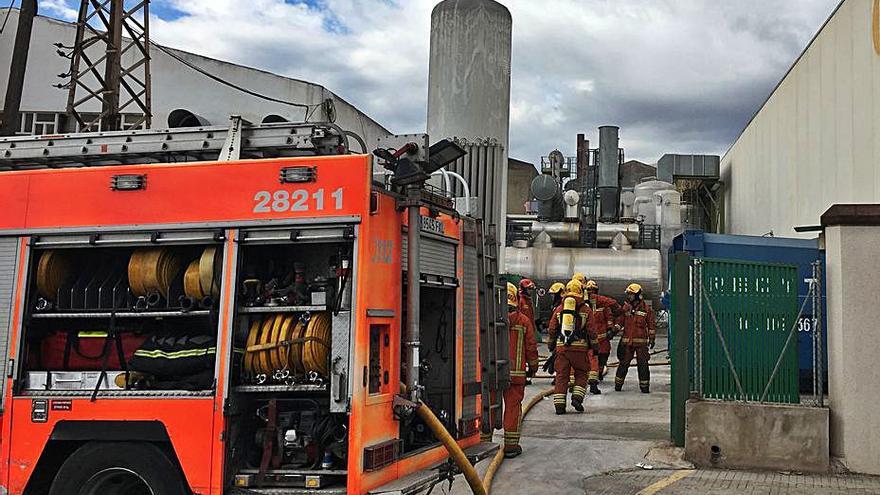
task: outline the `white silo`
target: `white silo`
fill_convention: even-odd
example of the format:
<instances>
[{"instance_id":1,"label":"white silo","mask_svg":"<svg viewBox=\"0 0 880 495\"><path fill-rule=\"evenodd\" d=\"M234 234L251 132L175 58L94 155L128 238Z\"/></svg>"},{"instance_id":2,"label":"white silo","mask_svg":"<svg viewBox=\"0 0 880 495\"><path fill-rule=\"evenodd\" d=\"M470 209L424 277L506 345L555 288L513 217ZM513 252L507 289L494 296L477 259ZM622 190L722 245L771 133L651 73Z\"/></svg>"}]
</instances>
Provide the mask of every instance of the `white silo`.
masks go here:
<instances>
[{"instance_id":1,"label":"white silo","mask_svg":"<svg viewBox=\"0 0 880 495\"><path fill-rule=\"evenodd\" d=\"M486 219L486 223L498 225L499 239L504 240L507 202L507 170L509 135L512 26L512 16L506 7L492 0L444 0L433 9L432 17L428 104L428 132L434 142L444 138L456 138L461 142L468 143L469 155L448 168L463 175L470 184L473 196L478 198L479 213Z\"/></svg>"}]
</instances>

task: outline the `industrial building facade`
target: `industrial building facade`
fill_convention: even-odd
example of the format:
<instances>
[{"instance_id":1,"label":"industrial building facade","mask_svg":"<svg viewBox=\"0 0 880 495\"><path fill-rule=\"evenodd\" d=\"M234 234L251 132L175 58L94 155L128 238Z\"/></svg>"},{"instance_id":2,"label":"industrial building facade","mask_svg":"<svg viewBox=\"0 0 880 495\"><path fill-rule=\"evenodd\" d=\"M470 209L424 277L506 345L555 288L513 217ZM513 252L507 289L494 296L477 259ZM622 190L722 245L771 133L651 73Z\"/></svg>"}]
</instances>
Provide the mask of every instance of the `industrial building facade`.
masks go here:
<instances>
[{"instance_id":1,"label":"industrial building facade","mask_svg":"<svg viewBox=\"0 0 880 495\"><path fill-rule=\"evenodd\" d=\"M878 0L843 0L722 160L722 174L725 185L726 231L735 234L795 236L794 227L818 225L820 216L834 203L880 202L880 6Z\"/></svg>"},{"instance_id":2,"label":"industrial building facade","mask_svg":"<svg viewBox=\"0 0 880 495\"><path fill-rule=\"evenodd\" d=\"M357 133L368 143L375 143L380 136L389 135L389 131L349 103L323 86L178 50L167 49L177 56L207 72L226 81L281 100L308 105L308 109L259 99L209 79L193 70L154 46L151 50L153 128L162 128L211 124L225 126L231 114L241 115L245 120L255 123L266 121L334 121L347 130ZM38 15L34 22L18 129L21 134L45 135L80 130L73 121L72 126L65 122L68 92L53 85L66 82L58 76L70 71L70 60L58 54L55 42L70 46L75 39L76 24ZM6 28L0 35L0 110L3 106L19 12L12 8ZM123 125L139 121L141 115L123 112ZM100 102L92 101L94 108L85 110L100 114ZM0 18L5 18L7 9L0 9Z\"/></svg>"}]
</instances>

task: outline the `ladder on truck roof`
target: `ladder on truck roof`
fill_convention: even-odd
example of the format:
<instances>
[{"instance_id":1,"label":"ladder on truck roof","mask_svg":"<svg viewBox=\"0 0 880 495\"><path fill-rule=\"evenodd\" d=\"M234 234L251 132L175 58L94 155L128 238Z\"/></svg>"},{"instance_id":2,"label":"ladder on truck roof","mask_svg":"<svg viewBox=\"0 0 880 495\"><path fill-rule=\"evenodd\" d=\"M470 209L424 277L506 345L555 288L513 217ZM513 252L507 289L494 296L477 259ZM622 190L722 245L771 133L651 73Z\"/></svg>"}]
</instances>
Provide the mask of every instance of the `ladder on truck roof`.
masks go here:
<instances>
[{"instance_id":1,"label":"ladder on truck roof","mask_svg":"<svg viewBox=\"0 0 880 495\"><path fill-rule=\"evenodd\" d=\"M349 153L350 138L357 140L364 153L368 153L365 143L359 136L332 123L279 123L250 125L238 116L231 116L229 126L218 126L120 131L36 136L0 137L0 171L129 164L162 163L268 158L323 155L336 155Z\"/></svg>"}]
</instances>

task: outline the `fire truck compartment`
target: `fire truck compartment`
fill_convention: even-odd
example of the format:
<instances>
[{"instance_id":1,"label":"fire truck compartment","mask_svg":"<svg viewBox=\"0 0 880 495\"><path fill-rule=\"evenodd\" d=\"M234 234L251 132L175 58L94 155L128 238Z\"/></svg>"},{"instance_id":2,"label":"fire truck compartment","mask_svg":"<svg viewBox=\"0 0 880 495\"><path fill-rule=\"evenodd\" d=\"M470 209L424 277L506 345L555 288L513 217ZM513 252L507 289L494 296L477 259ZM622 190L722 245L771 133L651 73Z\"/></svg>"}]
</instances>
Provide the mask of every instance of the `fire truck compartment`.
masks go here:
<instances>
[{"instance_id":1,"label":"fire truck compartment","mask_svg":"<svg viewBox=\"0 0 880 495\"><path fill-rule=\"evenodd\" d=\"M236 420L229 422L227 456L231 486L250 489L317 489L344 488L347 480L348 437L347 390L348 347L351 325L354 243L354 226L312 227L305 229L250 230L242 232L236 288L235 347L240 350L233 355L233 385L228 414ZM338 340L346 347L345 355L335 352Z\"/></svg>"},{"instance_id":2,"label":"fire truck compartment","mask_svg":"<svg viewBox=\"0 0 880 495\"><path fill-rule=\"evenodd\" d=\"M102 237L58 236L33 239L29 267L21 357L24 375L18 383L21 395L77 395L136 392L140 395L174 390L186 393L213 389L216 356L217 312L222 251L213 233L177 237L170 245L156 246L157 233ZM211 243L194 243L203 238Z\"/></svg>"}]
</instances>

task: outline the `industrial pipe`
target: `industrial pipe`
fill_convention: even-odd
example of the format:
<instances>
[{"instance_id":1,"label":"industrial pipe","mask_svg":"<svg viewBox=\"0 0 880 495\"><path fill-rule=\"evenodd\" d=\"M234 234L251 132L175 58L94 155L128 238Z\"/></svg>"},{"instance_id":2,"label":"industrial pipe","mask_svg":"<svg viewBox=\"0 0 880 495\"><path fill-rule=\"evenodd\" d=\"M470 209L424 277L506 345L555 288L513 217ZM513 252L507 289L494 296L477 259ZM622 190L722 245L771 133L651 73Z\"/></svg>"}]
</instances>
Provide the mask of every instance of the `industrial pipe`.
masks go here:
<instances>
[{"instance_id":1,"label":"industrial pipe","mask_svg":"<svg viewBox=\"0 0 880 495\"><path fill-rule=\"evenodd\" d=\"M547 287L555 281L570 280L572 272L581 272L597 282L604 293L618 297L622 297L627 286L632 283L637 283L643 286L645 295L655 308L660 307L660 297L663 289L662 280L662 256L659 250L637 249L625 251L616 251L609 249L596 249L556 247L552 249L506 247L503 253L506 260L508 272L531 279L537 284Z\"/></svg>"},{"instance_id":2,"label":"industrial pipe","mask_svg":"<svg viewBox=\"0 0 880 495\"><path fill-rule=\"evenodd\" d=\"M462 187L464 198L469 199L470 198L470 188L465 178L461 175L455 172L444 169L439 169L431 175L442 175L444 180L445 189L451 194L452 192L451 182L448 177L453 177L459 182ZM465 202L465 215L470 215L470 203L469 200Z\"/></svg>"},{"instance_id":3,"label":"industrial pipe","mask_svg":"<svg viewBox=\"0 0 880 495\"><path fill-rule=\"evenodd\" d=\"M447 192L451 194L452 193L451 184L447 170L441 168L431 174L432 176L441 175L443 178L444 183L444 187Z\"/></svg>"},{"instance_id":4,"label":"industrial pipe","mask_svg":"<svg viewBox=\"0 0 880 495\"><path fill-rule=\"evenodd\" d=\"M419 199L420 191L418 186L410 186L408 193L408 224L407 239L408 243L407 254L407 311L406 316L407 322L405 346L408 352L408 358L405 370L405 384L413 402L418 402L420 398L419 374L420 364L419 360L420 356L420 293L421 285L420 260L419 256L420 248L421 215Z\"/></svg>"}]
</instances>

